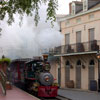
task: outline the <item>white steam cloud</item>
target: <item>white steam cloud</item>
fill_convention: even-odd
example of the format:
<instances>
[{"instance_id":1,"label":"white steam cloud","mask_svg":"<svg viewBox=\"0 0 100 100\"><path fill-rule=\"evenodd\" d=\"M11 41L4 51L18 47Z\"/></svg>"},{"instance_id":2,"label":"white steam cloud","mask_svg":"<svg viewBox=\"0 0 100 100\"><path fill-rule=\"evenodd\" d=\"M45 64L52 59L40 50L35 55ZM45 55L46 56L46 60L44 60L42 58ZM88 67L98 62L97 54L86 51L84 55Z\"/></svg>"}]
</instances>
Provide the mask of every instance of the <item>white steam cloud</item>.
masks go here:
<instances>
[{"instance_id":1,"label":"white steam cloud","mask_svg":"<svg viewBox=\"0 0 100 100\"><path fill-rule=\"evenodd\" d=\"M45 23L46 15L46 10L45 12L46 7L44 6L42 6L39 12L40 12L40 16L41 18L39 23L37 27L35 27L33 17L29 17L25 16L24 15L23 24L20 28L19 23L19 18L17 14L15 16L15 23L12 24L12 26L8 26L6 22L5 23L6 19L1 23L2 29L3 29L1 33L2 35L0 37L0 58L3 54L4 55L13 59L18 58L29 58L35 56L39 56L41 55L43 50L55 47L55 46L59 46L63 37L59 31L59 27L57 23L54 23L54 27L52 29L51 26L51 22Z\"/></svg>"}]
</instances>

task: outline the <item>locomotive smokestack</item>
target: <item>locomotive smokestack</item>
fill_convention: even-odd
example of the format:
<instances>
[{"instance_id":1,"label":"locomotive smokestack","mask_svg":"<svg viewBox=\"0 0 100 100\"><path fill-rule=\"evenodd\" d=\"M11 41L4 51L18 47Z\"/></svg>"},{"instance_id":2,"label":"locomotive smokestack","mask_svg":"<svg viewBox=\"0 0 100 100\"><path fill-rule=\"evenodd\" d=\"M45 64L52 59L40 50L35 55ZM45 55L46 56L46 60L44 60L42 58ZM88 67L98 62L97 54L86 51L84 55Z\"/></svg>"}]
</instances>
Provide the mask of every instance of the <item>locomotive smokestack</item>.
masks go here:
<instances>
[{"instance_id":1,"label":"locomotive smokestack","mask_svg":"<svg viewBox=\"0 0 100 100\"><path fill-rule=\"evenodd\" d=\"M48 60L48 54L43 54L43 60L46 61Z\"/></svg>"}]
</instances>

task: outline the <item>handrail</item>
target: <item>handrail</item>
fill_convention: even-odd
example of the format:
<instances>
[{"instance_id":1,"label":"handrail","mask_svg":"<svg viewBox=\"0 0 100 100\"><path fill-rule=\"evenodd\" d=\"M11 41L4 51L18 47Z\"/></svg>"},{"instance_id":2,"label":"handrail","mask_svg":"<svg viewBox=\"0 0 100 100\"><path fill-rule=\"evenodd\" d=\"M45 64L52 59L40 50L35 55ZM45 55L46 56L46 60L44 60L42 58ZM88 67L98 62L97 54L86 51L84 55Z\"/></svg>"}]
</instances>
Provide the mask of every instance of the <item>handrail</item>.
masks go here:
<instances>
[{"instance_id":1,"label":"handrail","mask_svg":"<svg viewBox=\"0 0 100 100\"><path fill-rule=\"evenodd\" d=\"M85 52L89 52L96 51L100 50L100 40L94 40L92 41L84 42L72 44L68 44L59 46L54 48L49 51L49 54L53 55L60 54L65 54L74 53Z\"/></svg>"},{"instance_id":2,"label":"handrail","mask_svg":"<svg viewBox=\"0 0 100 100\"><path fill-rule=\"evenodd\" d=\"M0 76L1 78L0 83L2 90L2 92L5 96L6 94L6 76L3 71L0 71Z\"/></svg>"}]
</instances>

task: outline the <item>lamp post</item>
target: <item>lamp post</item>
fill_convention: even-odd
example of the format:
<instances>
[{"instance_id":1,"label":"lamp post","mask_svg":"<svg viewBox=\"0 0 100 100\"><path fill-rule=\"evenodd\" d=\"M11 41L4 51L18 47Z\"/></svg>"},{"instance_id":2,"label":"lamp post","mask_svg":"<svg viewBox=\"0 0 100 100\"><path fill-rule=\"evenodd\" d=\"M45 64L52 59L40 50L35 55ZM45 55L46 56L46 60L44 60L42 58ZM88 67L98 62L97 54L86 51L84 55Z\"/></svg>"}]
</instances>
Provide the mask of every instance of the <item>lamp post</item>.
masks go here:
<instances>
[{"instance_id":1,"label":"lamp post","mask_svg":"<svg viewBox=\"0 0 100 100\"><path fill-rule=\"evenodd\" d=\"M99 50L97 54L98 62L98 92L100 92L100 52Z\"/></svg>"}]
</instances>

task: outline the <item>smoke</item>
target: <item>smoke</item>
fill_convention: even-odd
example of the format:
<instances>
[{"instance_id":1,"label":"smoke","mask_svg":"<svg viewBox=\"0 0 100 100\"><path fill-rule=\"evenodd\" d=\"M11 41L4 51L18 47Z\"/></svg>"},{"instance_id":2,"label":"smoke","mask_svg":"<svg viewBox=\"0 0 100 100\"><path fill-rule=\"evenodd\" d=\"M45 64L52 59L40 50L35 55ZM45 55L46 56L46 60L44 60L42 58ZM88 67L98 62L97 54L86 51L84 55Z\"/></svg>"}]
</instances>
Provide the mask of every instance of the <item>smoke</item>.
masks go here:
<instances>
[{"instance_id":1,"label":"smoke","mask_svg":"<svg viewBox=\"0 0 100 100\"><path fill-rule=\"evenodd\" d=\"M46 6L41 6L41 9L39 10L40 14L40 21L37 27L34 25L34 21L33 17L29 17L25 15L24 15L23 19L23 23L21 27L19 25L19 16L17 13L15 16L15 22L10 26L8 26L6 22L7 16L3 22L1 22L2 29L3 29L1 33L2 35L0 37L0 56L4 55L11 58L11 59L20 58L29 58L35 56L40 56L45 49L54 48L55 46L59 46L63 37L59 31L59 27L56 21L54 24L54 26L52 29L51 24L49 20L46 24L45 22L46 16Z\"/></svg>"}]
</instances>

